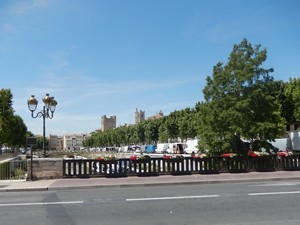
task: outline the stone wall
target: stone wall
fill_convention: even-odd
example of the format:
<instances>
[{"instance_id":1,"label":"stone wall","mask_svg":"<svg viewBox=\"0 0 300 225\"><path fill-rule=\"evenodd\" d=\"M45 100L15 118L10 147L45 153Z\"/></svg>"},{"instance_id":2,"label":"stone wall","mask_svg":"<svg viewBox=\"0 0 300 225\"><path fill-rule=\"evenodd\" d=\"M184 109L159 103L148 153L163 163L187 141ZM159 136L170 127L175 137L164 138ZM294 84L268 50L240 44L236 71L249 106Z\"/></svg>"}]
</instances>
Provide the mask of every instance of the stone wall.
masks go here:
<instances>
[{"instance_id":1,"label":"stone wall","mask_svg":"<svg viewBox=\"0 0 300 225\"><path fill-rule=\"evenodd\" d=\"M59 159L53 158L34 158L32 161L33 170L33 174L32 176L34 180L47 179L55 179L62 178L63 172L63 160L58 158ZM27 159L27 166L28 174L27 178L31 181L31 159Z\"/></svg>"}]
</instances>

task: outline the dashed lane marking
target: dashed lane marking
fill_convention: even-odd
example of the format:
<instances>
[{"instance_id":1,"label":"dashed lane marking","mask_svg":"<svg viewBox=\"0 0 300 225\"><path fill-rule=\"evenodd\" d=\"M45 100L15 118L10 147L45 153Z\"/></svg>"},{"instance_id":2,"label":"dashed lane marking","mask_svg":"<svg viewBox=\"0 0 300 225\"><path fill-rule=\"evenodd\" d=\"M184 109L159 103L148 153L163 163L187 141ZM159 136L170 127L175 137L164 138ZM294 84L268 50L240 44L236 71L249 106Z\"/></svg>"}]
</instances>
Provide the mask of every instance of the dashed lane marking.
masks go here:
<instances>
[{"instance_id":1,"label":"dashed lane marking","mask_svg":"<svg viewBox=\"0 0 300 225\"><path fill-rule=\"evenodd\" d=\"M247 195L252 196L256 196L271 195L278 195L293 194L300 194L300 191L291 191L287 192L273 192L257 193L250 193Z\"/></svg>"},{"instance_id":2,"label":"dashed lane marking","mask_svg":"<svg viewBox=\"0 0 300 225\"><path fill-rule=\"evenodd\" d=\"M147 201L164 200L171 200L182 199L186 199L203 198L215 198L220 196L218 195L201 195L199 196L183 196L167 197L160 197L144 198L140 198L126 199L126 201Z\"/></svg>"},{"instance_id":3,"label":"dashed lane marking","mask_svg":"<svg viewBox=\"0 0 300 225\"><path fill-rule=\"evenodd\" d=\"M82 204L85 202L83 201L71 201L67 202L40 202L18 203L14 203L0 204L0 207L15 206L32 206L49 205L57 205L74 204Z\"/></svg>"}]
</instances>

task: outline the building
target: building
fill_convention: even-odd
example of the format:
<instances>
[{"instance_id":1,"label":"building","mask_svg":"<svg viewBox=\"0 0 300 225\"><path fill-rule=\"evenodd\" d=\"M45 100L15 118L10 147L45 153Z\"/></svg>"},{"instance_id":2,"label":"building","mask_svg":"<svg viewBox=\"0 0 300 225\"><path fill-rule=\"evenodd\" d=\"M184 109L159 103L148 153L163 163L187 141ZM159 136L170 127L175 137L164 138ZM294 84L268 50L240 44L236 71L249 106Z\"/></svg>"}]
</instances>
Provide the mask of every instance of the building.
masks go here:
<instances>
[{"instance_id":1,"label":"building","mask_svg":"<svg viewBox=\"0 0 300 225\"><path fill-rule=\"evenodd\" d=\"M87 136L86 134L76 134L60 136L50 134L49 139L49 150L78 150L82 148L83 146L83 142Z\"/></svg>"},{"instance_id":2,"label":"building","mask_svg":"<svg viewBox=\"0 0 300 225\"><path fill-rule=\"evenodd\" d=\"M83 146L83 142L87 136L86 134L76 134L60 136L50 134L49 139L48 137L49 145L49 150L80 150Z\"/></svg>"},{"instance_id":3,"label":"building","mask_svg":"<svg viewBox=\"0 0 300 225\"><path fill-rule=\"evenodd\" d=\"M156 119L160 118L164 116L163 112L161 110L157 113L155 114L157 115L152 116L147 118L147 120L152 119Z\"/></svg>"},{"instance_id":4,"label":"building","mask_svg":"<svg viewBox=\"0 0 300 225\"><path fill-rule=\"evenodd\" d=\"M116 116L114 115L115 116L106 117L106 115L103 115L101 118L101 130L104 131L111 129L117 128L116 127Z\"/></svg>"},{"instance_id":5,"label":"building","mask_svg":"<svg viewBox=\"0 0 300 225\"><path fill-rule=\"evenodd\" d=\"M49 150L62 150L63 148L63 138L59 136L55 135L51 135L51 133L48 140L49 140Z\"/></svg>"},{"instance_id":6,"label":"building","mask_svg":"<svg viewBox=\"0 0 300 225\"><path fill-rule=\"evenodd\" d=\"M140 110L136 109L135 114L135 124L139 124L137 123L141 122L145 120L145 111Z\"/></svg>"},{"instance_id":7,"label":"building","mask_svg":"<svg viewBox=\"0 0 300 225\"><path fill-rule=\"evenodd\" d=\"M67 135L63 136L63 149L66 150L80 150L83 146L83 142L85 139L87 135L83 134L73 134L71 135Z\"/></svg>"}]
</instances>

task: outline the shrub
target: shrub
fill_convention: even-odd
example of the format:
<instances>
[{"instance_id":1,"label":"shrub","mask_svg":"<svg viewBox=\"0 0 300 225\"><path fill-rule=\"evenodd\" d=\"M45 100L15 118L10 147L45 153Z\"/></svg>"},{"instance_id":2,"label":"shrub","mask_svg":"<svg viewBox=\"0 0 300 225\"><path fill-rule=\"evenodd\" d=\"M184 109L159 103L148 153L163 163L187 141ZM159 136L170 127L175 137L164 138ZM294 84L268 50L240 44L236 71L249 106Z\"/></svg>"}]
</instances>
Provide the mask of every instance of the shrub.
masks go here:
<instances>
[{"instance_id":1,"label":"shrub","mask_svg":"<svg viewBox=\"0 0 300 225\"><path fill-rule=\"evenodd\" d=\"M3 162L5 163L1 163L0 166L0 180L3 180L10 179L11 172L10 163L8 162Z\"/></svg>"}]
</instances>

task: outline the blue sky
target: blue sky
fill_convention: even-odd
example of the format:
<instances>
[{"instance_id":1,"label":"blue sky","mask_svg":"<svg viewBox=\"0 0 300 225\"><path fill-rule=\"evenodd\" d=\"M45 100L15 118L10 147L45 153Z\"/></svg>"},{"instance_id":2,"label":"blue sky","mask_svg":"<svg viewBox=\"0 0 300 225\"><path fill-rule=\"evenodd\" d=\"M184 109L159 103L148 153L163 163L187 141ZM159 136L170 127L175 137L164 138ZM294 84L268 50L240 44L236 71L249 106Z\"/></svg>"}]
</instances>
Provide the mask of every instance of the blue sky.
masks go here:
<instances>
[{"instance_id":1,"label":"blue sky","mask_svg":"<svg viewBox=\"0 0 300 225\"><path fill-rule=\"evenodd\" d=\"M83 0L1 0L0 5L0 88L10 88L13 94L13 106L16 114L22 117L29 130L36 134L42 134L42 119L32 119L27 106L27 100L33 93L39 101L38 110L42 110L42 99L47 92L59 102L53 120L46 119L46 135L53 134L60 135L78 133L89 133L101 127L101 115L117 115L117 125L134 124L134 113L137 108L145 111L147 118L162 110L166 116L173 111L195 106L197 102L203 100L202 90L206 83L206 77L211 75L213 66L220 62L226 63L234 44L239 44L244 37L253 45L261 44L268 52L268 58L263 67L274 68L274 79L287 81L289 77L300 77L300 0L256 0L250 1L234 0Z\"/></svg>"}]
</instances>

